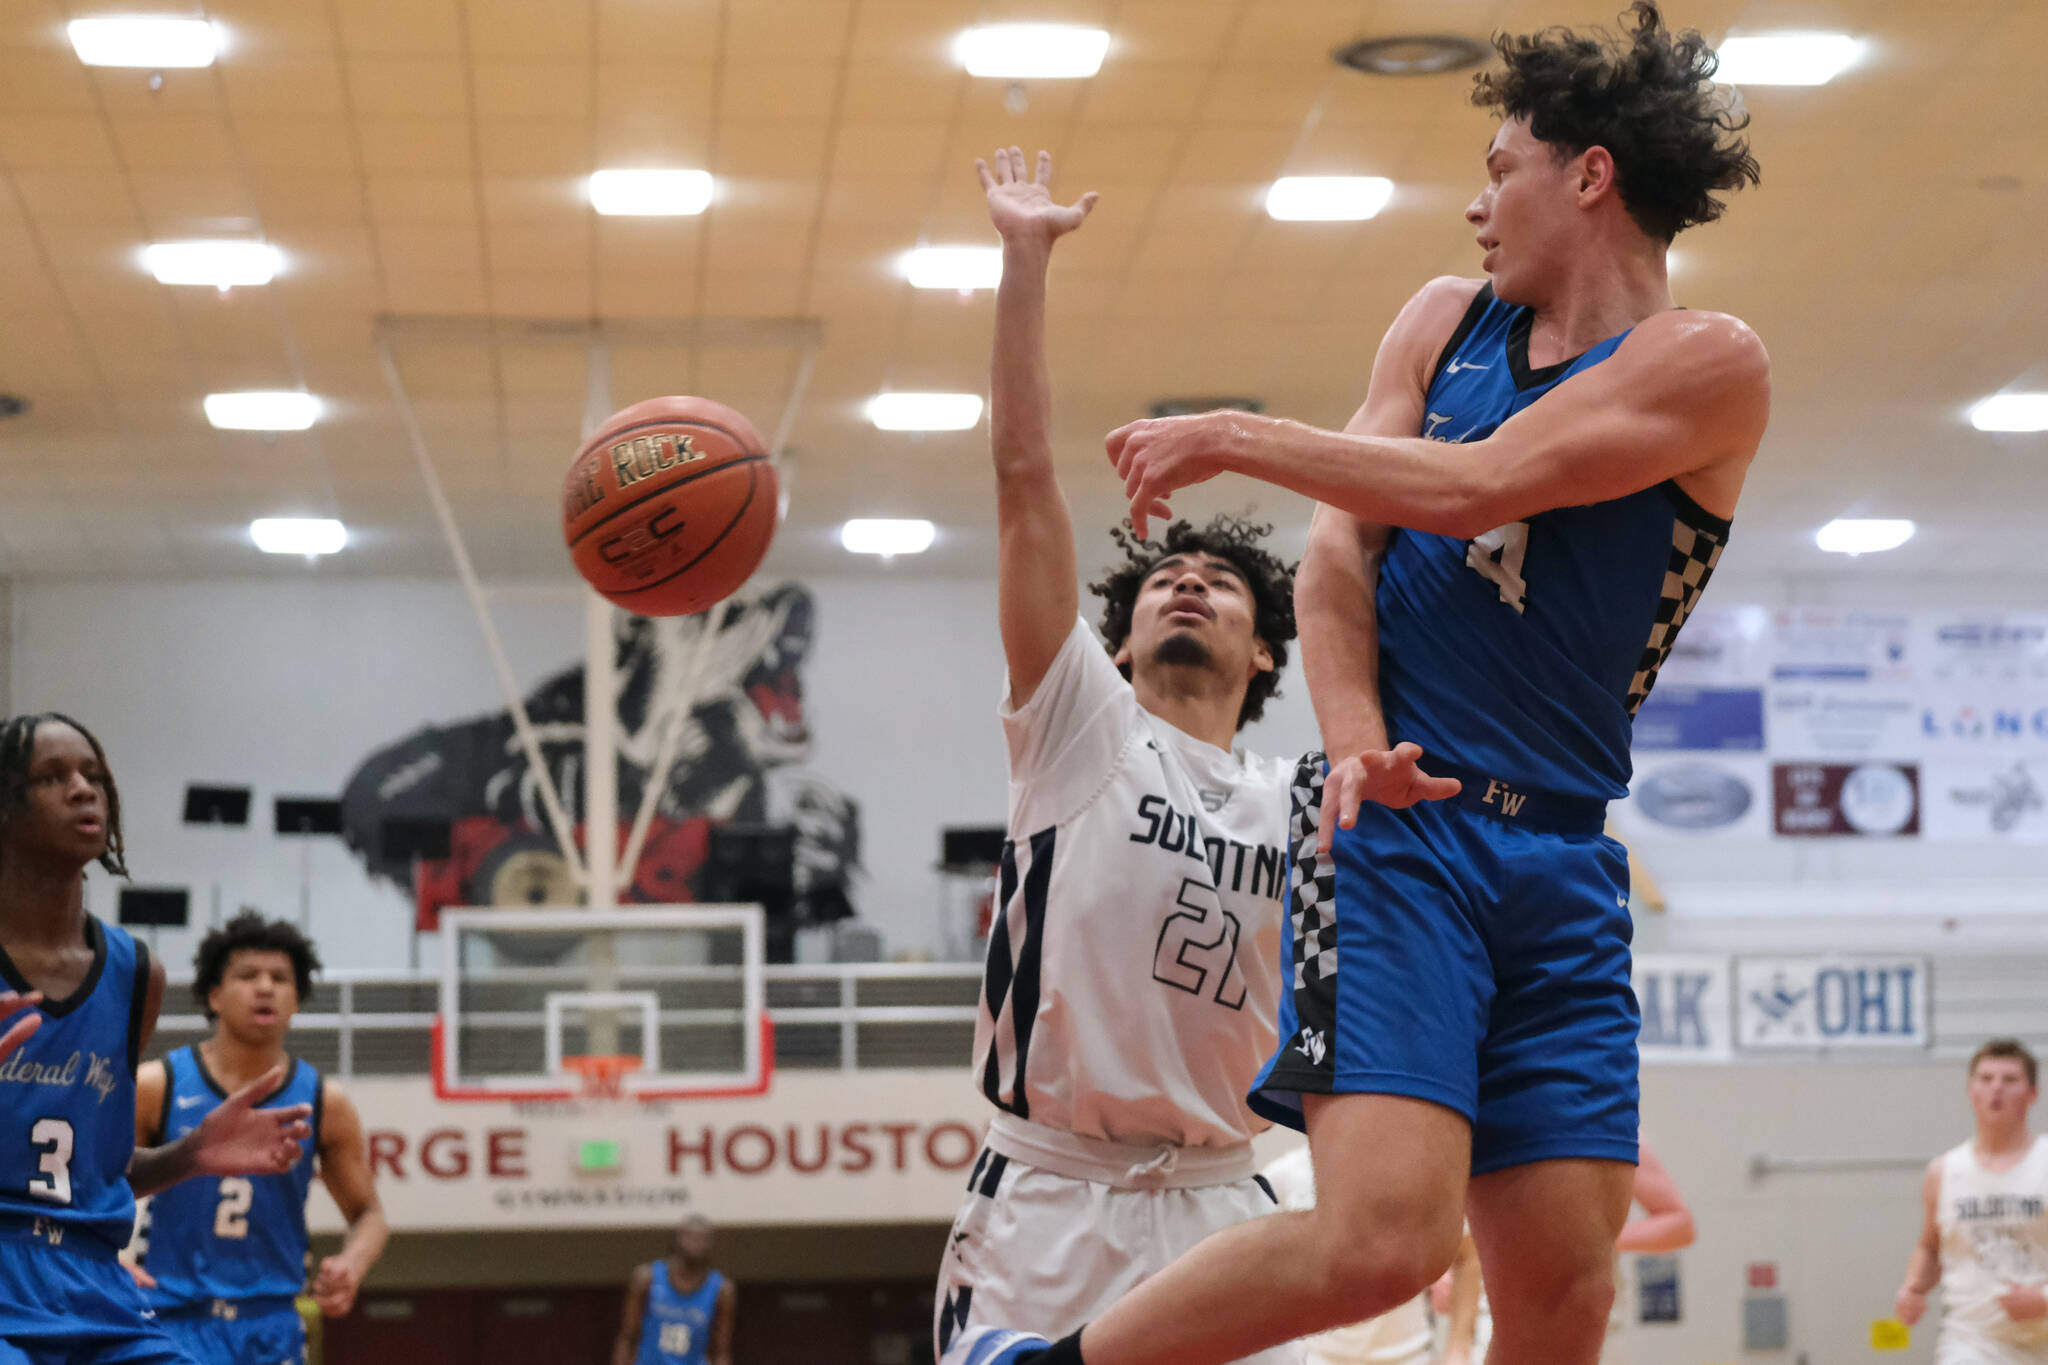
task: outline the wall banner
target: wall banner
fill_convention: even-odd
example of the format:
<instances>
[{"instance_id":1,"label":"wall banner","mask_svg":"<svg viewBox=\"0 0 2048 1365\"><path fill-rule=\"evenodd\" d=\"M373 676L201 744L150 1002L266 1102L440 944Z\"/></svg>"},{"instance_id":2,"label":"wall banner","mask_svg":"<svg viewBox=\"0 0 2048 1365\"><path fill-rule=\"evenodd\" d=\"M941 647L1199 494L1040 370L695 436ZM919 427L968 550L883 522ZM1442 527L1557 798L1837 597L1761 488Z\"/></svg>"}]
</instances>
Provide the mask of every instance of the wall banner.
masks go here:
<instances>
[{"instance_id":1,"label":"wall banner","mask_svg":"<svg viewBox=\"0 0 2048 1365\"><path fill-rule=\"evenodd\" d=\"M1744 1050L1810 1049L1824 1047L1925 1047L1929 1045L1930 963L1924 957L1738 957L1735 967L1737 1045Z\"/></svg>"}]
</instances>

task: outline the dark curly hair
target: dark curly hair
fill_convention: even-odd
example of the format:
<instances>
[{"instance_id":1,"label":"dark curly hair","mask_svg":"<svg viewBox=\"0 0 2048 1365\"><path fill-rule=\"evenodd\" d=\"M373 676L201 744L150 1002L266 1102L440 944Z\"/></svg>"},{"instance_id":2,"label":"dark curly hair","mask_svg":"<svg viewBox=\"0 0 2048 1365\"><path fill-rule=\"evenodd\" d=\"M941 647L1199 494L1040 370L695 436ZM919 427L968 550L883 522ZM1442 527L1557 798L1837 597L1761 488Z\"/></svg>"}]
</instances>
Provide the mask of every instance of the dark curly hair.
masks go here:
<instances>
[{"instance_id":1,"label":"dark curly hair","mask_svg":"<svg viewBox=\"0 0 2048 1365\"><path fill-rule=\"evenodd\" d=\"M87 740L99 765L106 802L106 848L97 861L109 872L124 877L129 874L125 865L119 793L99 739L79 721L55 711L11 717L0 723L0 823L26 805L36 733L44 723L63 723L76 731Z\"/></svg>"},{"instance_id":2,"label":"dark curly hair","mask_svg":"<svg viewBox=\"0 0 2048 1365\"><path fill-rule=\"evenodd\" d=\"M1718 219L1726 206L1713 194L1759 182L1760 171L1746 139L1738 135L1751 121L1711 82L1719 61L1698 31L1669 31L1654 0L1636 0L1622 18L1622 32L1583 35L1562 27L1493 39L1506 68L1477 74L1472 101L1509 119L1527 118L1532 135L1568 157L1598 145L1614 159L1618 192L1633 220L1649 235L1668 241L1688 227Z\"/></svg>"},{"instance_id":3,"label":"dark curly hair","mask_svg":"<svg viewBox=\"0 0 2048 1365\"><path fill-rule=\"evenodd\" d=\"M322 966L313 944L295 925L283 920L267 920L255 909L245 909L233 918L208 932L201 941L194 958L195 977L192 986L193 996L210 1021L217 1017L208 1002L211 992L222 984L233 953L244 950L286 953L292 963L299 1002L303 1006L313 991L313 976Z\"/></svg>"},{"instance_id":4,"label":"dark curly hair","mask_svg":"<svg viewBox=\"0 0 2048 1365\"><path fill-rule=\"evenodd\" d=\"M1112 537L1125 554L1125 563L1111 569L1089 589L1106 601L1100 627L1110 653L1117 653L1131 632L1136 597L1146 577L1161 560L1174 555L1207 554L1231 563L1248 583L1254 607L1254 631L1272 655L1273 668L1252 678L1236 721L1239 728L1261 716L1265 702L1278 692L1279 672L1287 660L1287 644L1297 636L1293 599L1293 578L1296 568L1262 548L1260 543L1273 527L1221 514L1199 530L1186 520L1173 521L1160 540L1139 540L1127 523L1112 530ZM1128 680L1130 669L1125 665L1121 670Z\"/></svg>"}]
</instances>

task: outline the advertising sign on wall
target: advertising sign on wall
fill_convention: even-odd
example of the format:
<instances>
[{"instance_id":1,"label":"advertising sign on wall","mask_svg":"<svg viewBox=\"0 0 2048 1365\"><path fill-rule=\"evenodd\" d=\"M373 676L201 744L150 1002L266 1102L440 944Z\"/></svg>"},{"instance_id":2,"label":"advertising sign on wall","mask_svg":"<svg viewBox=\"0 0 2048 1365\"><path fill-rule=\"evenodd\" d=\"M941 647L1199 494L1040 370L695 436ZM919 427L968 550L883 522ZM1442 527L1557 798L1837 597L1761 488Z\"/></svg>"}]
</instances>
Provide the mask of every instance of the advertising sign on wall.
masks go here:
<instances>
[{"instance_id":1,"label":"advertising sign on wall","mask_svg":"<svg viewBox=\"0 0 2048 1365\"><path fill-rule=\"evenodd\" d=\"M1738 1044L1745 1050L1829 1047L1925 1047L1928 1043L1929 963L1924 957L1744 957L1736 960L1736 1023Z\"/></svg>"},{"instance_id":2,"label":"advertising sign on wall","mask_svg":"<svg viewBox=\"0 0 2048 1365\"><path fill-rule=\"evenodd\" d=\"M1799 837L1859 836L1874 837L1917 834L1920 829L1919 770L1916 764L1875 761L1852 765L1833 763L1776 763L1772 770L1774 830L1781 835Z\"/></svg>"},{"instance_id":3,"label":"advertising sign on wall","mask_svg":"<svg viewBox=\"0 0 2048 1365\"><path fill-rule=\"evenodd\" d=\"M1729 959L1718 956L1657 955L1639 957L1634 961L1632 979L1641 1017L1639 1052L1644 1062L1725 1062L1732 1054L1732 1020L1729 990Z\"/></svg>"}]
</instances>

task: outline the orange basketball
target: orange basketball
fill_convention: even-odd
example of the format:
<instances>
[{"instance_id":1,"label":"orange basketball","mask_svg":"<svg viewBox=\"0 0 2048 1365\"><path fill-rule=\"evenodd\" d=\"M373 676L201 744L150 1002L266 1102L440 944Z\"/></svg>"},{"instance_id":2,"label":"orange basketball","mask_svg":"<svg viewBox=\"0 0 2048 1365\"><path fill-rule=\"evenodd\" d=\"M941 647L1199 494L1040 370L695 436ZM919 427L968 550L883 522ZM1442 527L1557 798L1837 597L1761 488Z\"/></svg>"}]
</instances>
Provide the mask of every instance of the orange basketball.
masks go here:
<instances>
[{"instance_id":1,"label":"orange basketball","mask_svg":"<svg viewBox=\"0 0 2048 1365\"><path fill-rule=\"evenodd\" d=\"M563 533L577 570L598 593L620 607L648 617L699 613L727 597L752 575L769 547L777 521L779 484L760 434L744 416L722 404L700 397L673 396L649 399L616 412L578 452L568 472L563 491Z\"/></svg>"}]
</instances>

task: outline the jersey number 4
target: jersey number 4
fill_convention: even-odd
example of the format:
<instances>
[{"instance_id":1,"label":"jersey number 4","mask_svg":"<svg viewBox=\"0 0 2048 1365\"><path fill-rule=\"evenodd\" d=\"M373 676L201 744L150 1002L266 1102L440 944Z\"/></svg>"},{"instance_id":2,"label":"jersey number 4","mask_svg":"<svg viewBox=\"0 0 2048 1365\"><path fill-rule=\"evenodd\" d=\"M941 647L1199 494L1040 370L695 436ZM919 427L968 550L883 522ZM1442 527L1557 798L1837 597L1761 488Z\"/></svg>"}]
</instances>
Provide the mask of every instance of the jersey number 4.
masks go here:
<instances>
[{"instance_id":1,"label":"jersey number 4","mask_svg":"<svg viewBox=\"0 0 2048 1365\"><path fill-rule=\"evenodd\" d=\"M1527 586L1523 576L1523 565L1527 549L1529 531L1528 522L1522 521L1498 527L1467 542L1466 564L1498 587L1500 600L1520 614L1524 609Z\"/></svg>"},{"instance_id":2,"label":"jersey number 4","mask_svg":"<svg viewBox=\"0 0 2048 1365\"><path fill-rule=\"evenodd\" d=\"M1216 979L1212 998L1231 1009L1242 1009L1246 996L1245 982L1235 960L1242 927L1238 919L1219 905L1214 888L1190 878L1184 880L1175 901L1183 910L1169 916L1162 925L1155 950L1154 979L1196 995L1204 994L1213 974Z\"/></svg>"}]
</instances>

